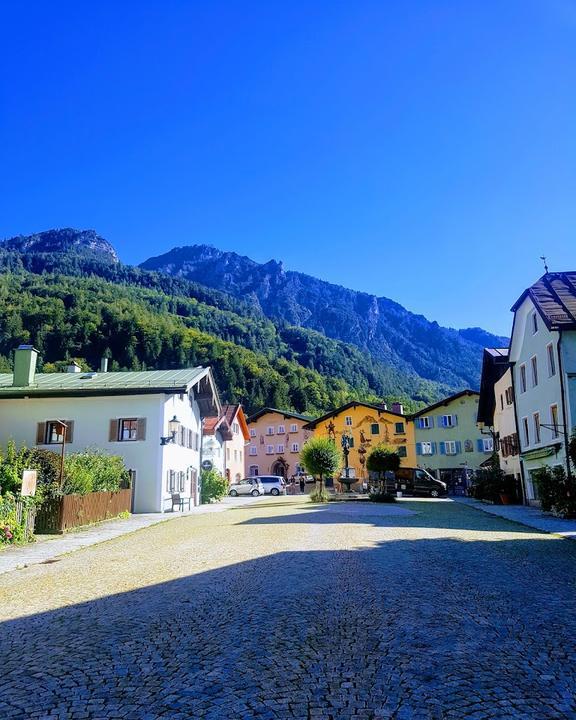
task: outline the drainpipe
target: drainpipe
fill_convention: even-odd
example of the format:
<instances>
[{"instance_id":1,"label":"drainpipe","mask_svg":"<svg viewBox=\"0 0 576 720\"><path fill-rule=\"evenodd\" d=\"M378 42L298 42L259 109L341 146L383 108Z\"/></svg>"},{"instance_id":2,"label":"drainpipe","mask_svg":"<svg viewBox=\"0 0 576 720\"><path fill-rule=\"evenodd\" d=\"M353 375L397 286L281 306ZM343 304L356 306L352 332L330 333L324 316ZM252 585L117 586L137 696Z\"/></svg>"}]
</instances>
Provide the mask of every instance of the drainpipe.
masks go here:
<instances>
[{"instance_id":1,"label":"drainpipe","mask_svg":"<svg viewBox=\"0 0 576 720\"><path fill-rule=\"evenodd\" d=\"M568 477L571 477L571 471L568 450L569 436L567 423L566 400L565 396L564 377L562 359L561 348L562 334L559 330L559 337L557 345L558 365L558 370L560 375L561 397L562 402L563 422L566 469Z\"/></svg>"}]
</instances>

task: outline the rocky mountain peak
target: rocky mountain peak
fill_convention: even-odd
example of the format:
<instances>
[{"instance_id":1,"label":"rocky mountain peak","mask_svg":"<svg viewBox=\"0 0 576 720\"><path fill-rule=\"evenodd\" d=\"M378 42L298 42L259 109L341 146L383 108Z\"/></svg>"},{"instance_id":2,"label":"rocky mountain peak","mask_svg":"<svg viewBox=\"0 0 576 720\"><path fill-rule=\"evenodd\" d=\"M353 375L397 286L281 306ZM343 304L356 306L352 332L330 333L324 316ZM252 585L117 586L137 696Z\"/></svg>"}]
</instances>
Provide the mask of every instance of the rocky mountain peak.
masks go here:
<instances>
[{"instance_id":1,"label":"rocky mountain peak","mask_svg":"<svg viewBox=\"0 0 576 720\"><path fill-rule=\"evenodd\" d=\"M72 228L62 228L49 230L29 235L19 235L3 241L0 245L4 249L27 253L76 253L93 256L106 261L117 263L119 259L114 247L94 230L79 230Z\"/></svg>"}]
</instances>

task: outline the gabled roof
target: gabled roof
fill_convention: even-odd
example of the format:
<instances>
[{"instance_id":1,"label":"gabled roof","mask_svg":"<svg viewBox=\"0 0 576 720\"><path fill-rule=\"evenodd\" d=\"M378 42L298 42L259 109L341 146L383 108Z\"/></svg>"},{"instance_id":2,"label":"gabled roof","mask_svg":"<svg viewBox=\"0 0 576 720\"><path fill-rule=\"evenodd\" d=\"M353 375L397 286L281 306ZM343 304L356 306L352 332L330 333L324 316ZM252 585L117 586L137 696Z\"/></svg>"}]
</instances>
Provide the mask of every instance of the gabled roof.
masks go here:
<instances>
[{"instance_id":1,"label":"gabled roof","mask_svg":"<svg viewBox=\"0 0 576 720\"><path fill-rule=\"evenodd\" d=\"M509 366L509 353L508 349L497 349L487 348L484 349L477 420L489 427L493 426L493 421L496 404L494 389L496 382L502 378Z\"/></svg>"},{"instance_id":2,"label":"gabled roof","mask_svg":"<svg viewBox=\"0 0 576 720\"><path fill-rule=\"evenodd\" d=\"M307 429L313 429L319 424L351 408L358 407L365 407L376 411L381 414L386 413L404 419L408 418L405 415L389 410L382 404L376 404L358 401L351 401L311 421L304 426Z\"/></svg>"},{"instance_id":3,"label":"gabled roof","mask_svg":"<svg viewBox=\"0 0 576 720\"><path fill-rule=\"evenodd\" d=\"M243 435L246 442L249 440L249 431L245 414L241 404L227 404L222 407L223 415L225 416L229 426L232 427L235 420L237 420Z\"/></svg>"},{"instance_id":4,"label":"gabled roof","mask_svg":"<svg viewBox=\"0 0 576 720\"><path fill-rule=\"evenodd\" d=\"M201 383L201 387L196 394L196 398L205 408L203 413L212 409L220 412L220 403L210 369L201 367L184 369L148 371L58 373L36 373L32 385L20 387L13 386L13 373L0 373L0 398L41 397L59 397L156 394L160 393L173 394L187 393L193 387Z\"/></svg>"},{"instance_id":5,"label":"gabled roof","mask_svg":"<svg viewBox=\"0 0 576 720\"><path fill-rule=\"evenodd\" d=\"M274 408L270 407L265 407L253 414L247 418L247 422L251 423L257 420L264 415L270 413L274 413L282 415L286 419L292 418L308 422L314 419L310 416L307 416L296 413L289 411Z\"/></svg>"},{"instance_id":6,"label":"gabled roof","mask_svg":"<svg viewBox=\"0 0 576 720\"><path fill-rule=\"evenodd\" d=\"M535 283L523 292L511 309L514 313L528 296L531 299L549 330L567 330L576 329L576 272L571 272L546 273Z\"/></svg>"},{"instance_id":7,"label":"gabled roof","mask_svg":"<svg viewBox=\"0 0 576 720\"><path fill-rule=\"evenodd\" d=\"M438 408L449 405L452 402L462 397L469 396L479 396L479 392L470 389L466 389L448 397L431 405L430 405L411 415L412 418L418 417L426 414Z\"/></svg>"}]
</instances>

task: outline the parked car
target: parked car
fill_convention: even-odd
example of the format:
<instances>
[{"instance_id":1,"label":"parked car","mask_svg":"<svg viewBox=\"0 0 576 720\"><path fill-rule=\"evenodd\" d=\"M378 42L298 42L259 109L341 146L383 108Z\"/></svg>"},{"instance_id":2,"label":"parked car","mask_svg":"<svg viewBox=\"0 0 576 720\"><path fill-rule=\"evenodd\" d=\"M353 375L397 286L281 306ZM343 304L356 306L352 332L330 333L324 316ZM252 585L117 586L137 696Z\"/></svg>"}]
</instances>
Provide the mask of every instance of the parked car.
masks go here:
<instances>
[{"instance_id":1,"label":"parked car","mask_svg":"<svg viewBox=\"0 0 576 720\"><path fill-rule=\"evenodd\" d=\"M299 483L301 478L303 478L306 484L314 483L315 481L314 477L311 475L306 474L302 473L297 473L294 477L296 482Z\"/></svg>"},{"instance_id":2,"label":"parked car","mask_svg":"<svg viewBox=\"0 0 576 720\"><path fill-rule=\"evenodd\" d=\"M425 495L435 498L447 495L447 485L442 481L436 479L425 470L418 468L401 468L395 472L395 489L404 493L414 495Z\"/></svg>"},{"instance_id":3,"label":"parked car","mask_svg":"<svg viewBox=\"0 0 576 720\"><path fill-rule=\"evenodd\" d=\"M263 485L259 478L247 478L237 481L235 481L230 484L229 495L233 497L241 495L248 495L257 496L265 494L265 490Z\"/></svg>"},{"instance_id":4,"label":"parked car","mask_svg":"<svg viewBox=\"0 0 576 720\"><path fill-rule=\"evenodd\" d=\"M286 493L286 484L285 479L281 476L265 475L267 476L258 476L258 480L263 484L265 494L268 494L276 496Z\"/></svg>"}]
</instances>

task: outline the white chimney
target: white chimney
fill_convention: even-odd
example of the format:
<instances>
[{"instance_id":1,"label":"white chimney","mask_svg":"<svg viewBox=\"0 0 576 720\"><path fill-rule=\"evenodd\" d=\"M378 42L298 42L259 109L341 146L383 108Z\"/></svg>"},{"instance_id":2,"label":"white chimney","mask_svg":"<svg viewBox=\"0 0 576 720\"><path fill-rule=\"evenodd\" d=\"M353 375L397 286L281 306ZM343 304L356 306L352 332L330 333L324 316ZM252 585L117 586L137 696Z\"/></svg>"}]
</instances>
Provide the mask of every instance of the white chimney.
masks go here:
<instances>
[{"instance_id":1,"label":"white chimney","mask_svg":"<svg viewBox=\"0 0 576 720\"><path fill-rule=\"evenodd\" d=\"M82 372L81 366L77 363L75 361L71 361L73 362L67 366L66 371L68 373L78 373Z\"/></svg>"},{"instance_id":2,"label":"white chimney","mask_svg":"<svg viewBox=\"0 0 576 720\"><path fill-rule=\"evenodd\" d=\"M101 359L100 368L100 372L105 373L108 371L108 358L104 357L102 358Z\"/></svg>"},{"instance_id":3,"label":"white chimney","mask_svg":"<svg viewBox=\"0 0 576 720\"><path fill-rule=\"evenodd\" d=\"M31 345L20 345L15 352L14 361L13 387L26 387L34 384L36 366L38 355L38 351Z\"/></svg>"}]
</instances>

